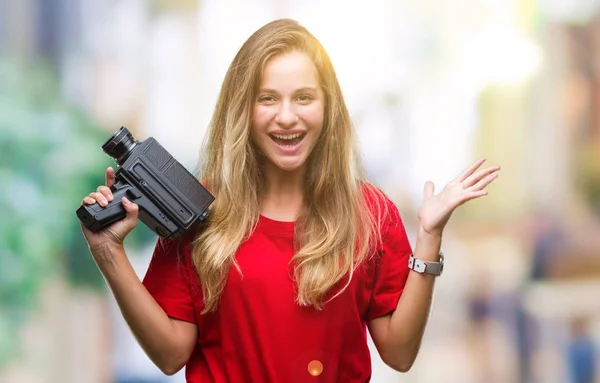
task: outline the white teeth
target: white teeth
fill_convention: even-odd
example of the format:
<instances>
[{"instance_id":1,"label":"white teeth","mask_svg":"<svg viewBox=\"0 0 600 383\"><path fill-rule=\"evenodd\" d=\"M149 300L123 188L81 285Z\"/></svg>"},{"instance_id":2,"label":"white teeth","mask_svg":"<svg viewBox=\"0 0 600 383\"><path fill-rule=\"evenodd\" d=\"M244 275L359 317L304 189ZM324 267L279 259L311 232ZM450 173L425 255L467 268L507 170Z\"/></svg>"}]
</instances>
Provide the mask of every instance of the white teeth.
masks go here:
<instances>
[{"instance_id":1,"label":"white teeth","mask_svg":"<svg viewBox=\"0 0 600 383\"><path fill-rule=\"evenodd\" d=\"M301 136L303 134L301 133L294 133L296 134L287 135L273 134L273 136L279 139L284 140L289 140L297 138Z\"/></svg>"}]
</instances>

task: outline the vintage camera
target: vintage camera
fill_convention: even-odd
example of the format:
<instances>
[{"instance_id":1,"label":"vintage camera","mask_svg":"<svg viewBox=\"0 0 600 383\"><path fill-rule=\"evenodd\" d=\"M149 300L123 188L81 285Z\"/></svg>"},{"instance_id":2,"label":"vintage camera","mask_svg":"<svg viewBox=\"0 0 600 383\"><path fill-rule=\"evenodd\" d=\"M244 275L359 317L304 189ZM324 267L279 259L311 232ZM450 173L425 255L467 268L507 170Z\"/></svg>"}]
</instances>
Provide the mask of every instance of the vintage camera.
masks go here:
<instances>
[{"instance_id":1,"label":"vintage camera","mask_svg":"<svg viewBox=\"0 0 600 383\"><path fill-rule=\"evenodd\" d=\"M114 198L106 207L101 207L98 203L91 205L82 205L76 212L82 223L92 231L97 231L125 217L126 213L121 202L123 195L139 206L139 219L162 238L176 238L187 231L193 224L206 218L209 213L208 209L214 198L200 183L197 179L178 162L152 137L140 142L136 141L125 127L121 127L102 147L102 150L116 161L118 167L115 173L115 183L111 188Z\"/></svg>"}]
</instances>

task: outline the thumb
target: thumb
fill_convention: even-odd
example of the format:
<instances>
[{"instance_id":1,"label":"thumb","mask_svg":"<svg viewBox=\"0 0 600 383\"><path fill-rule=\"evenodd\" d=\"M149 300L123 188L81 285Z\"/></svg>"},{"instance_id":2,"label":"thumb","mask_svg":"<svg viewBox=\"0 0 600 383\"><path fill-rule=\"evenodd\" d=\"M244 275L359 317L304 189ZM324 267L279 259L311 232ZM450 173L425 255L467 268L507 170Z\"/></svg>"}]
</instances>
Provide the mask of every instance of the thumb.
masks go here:
<instances>
[{"instance_id":1,"label":"thumb","mask_svg":"<svg viewBox=\"0 0 600 383\"><path fill-rule=\"evenodd\" d=\"M138 205L130 201L125 197L123 197L121 201L124 208L127 213L126 219L133 222L137 223L139 209Z\"/></svg>"},{"instance_id":2,"label":"thumb","mask_svg":"<svg viewBox=\"0 0 600 383\"><path fill-rule=\"evenodd\" d=\"M433 196L435 187L432 181L427 181L424 186L424 197L425 199L429 198Z\"/></svg>"}]
</instances>

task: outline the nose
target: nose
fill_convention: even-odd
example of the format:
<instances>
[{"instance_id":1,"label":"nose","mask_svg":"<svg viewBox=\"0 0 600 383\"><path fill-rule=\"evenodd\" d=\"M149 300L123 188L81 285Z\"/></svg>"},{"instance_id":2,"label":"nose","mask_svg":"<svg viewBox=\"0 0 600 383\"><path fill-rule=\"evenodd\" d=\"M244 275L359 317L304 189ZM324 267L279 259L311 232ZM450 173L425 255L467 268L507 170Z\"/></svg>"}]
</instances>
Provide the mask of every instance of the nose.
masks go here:
<instances>
[{"instance_id":1,"label":"nose","mask_svg":"<svg viewBox=\"0 0 600 383\"><path fill-rule=\"evenodd\" d=\"M290 102L283 102L280 107L275 118L275 122L283 128L289 128L294 126L298 122L299 118L295 112Z\"/></svg>"}]
</instances>

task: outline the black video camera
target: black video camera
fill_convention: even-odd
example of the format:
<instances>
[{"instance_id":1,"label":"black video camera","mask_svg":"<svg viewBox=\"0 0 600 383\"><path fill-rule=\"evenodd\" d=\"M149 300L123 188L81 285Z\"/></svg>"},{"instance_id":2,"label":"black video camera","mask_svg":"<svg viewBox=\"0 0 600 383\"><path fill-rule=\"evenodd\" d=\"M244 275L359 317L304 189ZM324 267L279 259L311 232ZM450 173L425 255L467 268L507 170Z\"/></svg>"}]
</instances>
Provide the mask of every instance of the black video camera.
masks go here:
<instances>
[{"instance_id":1,"label":"black video camera","mask_svg":"<svg viewBox=\"0 0 600 383\"><path fill-rule=\"evenodd\" d=\"M115 173L115 184L110 187L114 198L105 208L96 203L92 205L82 205L76 212L82 223L92 231L97 231L125 217L126 212L122 205L121 200L124 196L139 206L139 219L162 238L176 238L187 231L195 222L204 220L209 214L208 208L215 198L201 185L199 181L178 162L152 137L140 142L136 141L125 127L121 127L102 147L102 150L116 161L118 168Z\"/></svg>"}]
</instances>

